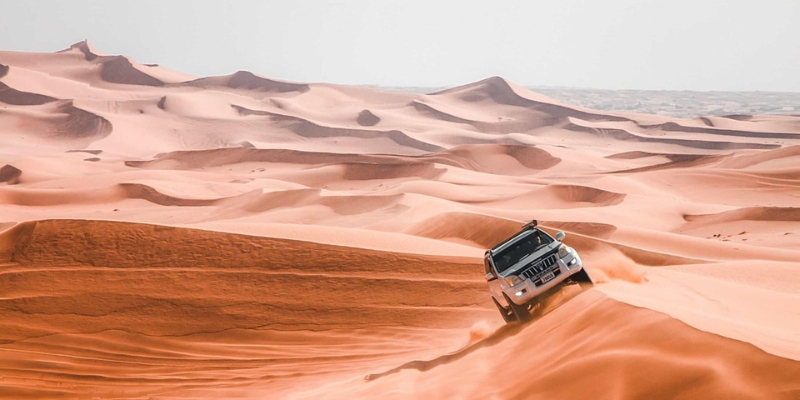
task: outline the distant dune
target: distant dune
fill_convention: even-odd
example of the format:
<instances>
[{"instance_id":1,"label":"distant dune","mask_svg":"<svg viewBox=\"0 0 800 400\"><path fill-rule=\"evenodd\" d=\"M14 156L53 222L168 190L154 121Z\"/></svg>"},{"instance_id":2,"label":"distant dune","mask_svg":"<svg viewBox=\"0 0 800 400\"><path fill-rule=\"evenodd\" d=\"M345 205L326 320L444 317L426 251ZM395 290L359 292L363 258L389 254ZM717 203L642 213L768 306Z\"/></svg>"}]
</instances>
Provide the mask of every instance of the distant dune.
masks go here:
<instances>
[{"instance_id":1,"label":"distant dune","mask_svg":"<svg viewBox=\"0 0 800 400\"><path fill-rule=\"evenodd\" d=\"M800 116L783 113L740 112L677 117L644 113L621 100L550 91L540 94L498 77L427 93L276 80L246 71L211 77L197 77L99 51L85 40L57 53L0 52L0 398L164 398L392 398L557 399L726 398L798 399L800 388ZM533 218L548 232L565 231L567 244L579 251L596 285L587 292L572 284L553 294L529 324L504 324L487 293L482 260L484 252Z\"/></svg>"}]
</instances>

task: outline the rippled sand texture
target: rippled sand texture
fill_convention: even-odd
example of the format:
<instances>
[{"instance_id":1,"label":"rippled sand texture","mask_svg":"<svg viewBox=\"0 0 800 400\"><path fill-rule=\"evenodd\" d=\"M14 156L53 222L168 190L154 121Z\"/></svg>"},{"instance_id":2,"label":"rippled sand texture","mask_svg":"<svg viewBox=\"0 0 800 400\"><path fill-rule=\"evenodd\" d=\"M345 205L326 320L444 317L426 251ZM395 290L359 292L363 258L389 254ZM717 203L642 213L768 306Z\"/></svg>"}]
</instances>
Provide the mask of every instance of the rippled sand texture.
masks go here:
<instances>
[{"instance_id":1,"label":"rippled sand texture","mask_svg":"<svg viewBox=\"0 0 800 400\"><path fill-rule=\"evenodd\" d=\"M497 77L431 94L385 92L369 88L283 82L240 71L228 76L200 78L98 52L84 41L52 55L0 51L0 398L472 398L479 399L800 398L800 117L769 115L680 119L643 114L602 112L563 104ZM504 325L485 288L482 252L534 217L550 232L565 231L598 285L586 292L573 285L561 289L529 325Z\"/></svg>"}]
</instances>

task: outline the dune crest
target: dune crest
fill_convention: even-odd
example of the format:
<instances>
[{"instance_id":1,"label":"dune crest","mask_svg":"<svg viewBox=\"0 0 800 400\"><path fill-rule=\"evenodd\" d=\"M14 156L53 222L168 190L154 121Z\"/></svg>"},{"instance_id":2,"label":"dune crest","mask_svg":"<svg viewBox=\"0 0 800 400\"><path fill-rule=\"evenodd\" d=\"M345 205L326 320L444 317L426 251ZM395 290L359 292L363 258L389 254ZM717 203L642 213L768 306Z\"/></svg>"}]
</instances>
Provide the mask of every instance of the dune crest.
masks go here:
<instances>
[{"instance_id":1,"label":"dune crest","mask_svg":"<svg viewBox=\"0 0 800 400\"><path fill-rule=\"evenodd\" d=\"M75 106L72 100L56 100L46 102L40 105L25 105L6 109L0 113L0 127L7 128L7 134L18 141L27 137L34 137L50 141L48 144L63 147L63 143L74 142L73 147L85 146L97 140L108 136L113 130L112 124L104 117ZM20 96L12 94L18 102L37 102L40 97L24 95Z\"/></svg>"},{"instance_id":2,"label":"dune crest","mask_svg":"<svg viewBox=\"0 0 800 400\"><path fill-rule=\"evenodd\" d=\"M106 55L97 51L94 46L90 44L88 40L83 40L85 41L78 42L71 45L66 49L60 52L66 52L76 50L82 53L87 61L93 61L98 58Z\"/></svg>"},{"instance_id":3,"label":"dune crest","mask_svg":"<svg viewBox=\"0 0 800 400\"><path fill-rule=\"evenodd\" d=\"M687 215L683 217L690 222L721 222L747 220L762 221L800 221L800 207L747 207L745 208L723 212L718 214L698 215Z\"/></svg>"},{"instance_id":4,"label":"dune crest","mask_svg":"<svg viewBox=\"0 0 800 400\"><path fill-rule=\"evenodd\" d=\"M135 67L131 60L123 56L113 56L111 57L104 57L101 62L102 67L101 72L101 77L105 82L132 85L157 86L164 86L164 82L146 73Z\"/></svg>"},{"instance_id":5,"label":"dune crest","mask_svg":"<svg viewBox=\"0 0 800 400\"><path fill-rule=\"evenodd\" d=\"M359 125L364 126L372 126L376 125L380 122L380 118L371 112L370 110L364 109L358 114L357 121Z\"/></svg>"},{"instance_id":6,"label":"dune crest","mask_svg":"<svg viewBox=\"0 0 800 400\"><path fill-rule=\"evenodd\" d=\"M33 105L40 105L56 101L59 99L35 93L24 92L16 90L1 82L0 83L0 102L12 105L26 106Z\"/></svg>"},{"instance_id":7,"label":"dune crest","mask_svg":"<svg viewBox=\"0 0 800 400\"><path fill-rule=\"evenodd\" d=\"M442 96L455 97L468 103L488 101L510 106L526 108L547 114L551 118L563 120L569 117L574 117L590 121L612 121L621 122L630 121L630 119L614 115L594 113L590 111L563 105L552 99L536 94L518 86L498 76L494 76L477 82L438 92L431 94L435 96Z\"/></svg>"},{"instance_id":8,"label":"dune crest","mask_svg":"<svg viewBox=\"0 0 800 400\"><path fill-rule=\"evenodd\" d=\"M124 183L119 185L125 193L127 197L146 200L153 203L164 206L196 207L199 206L209 206L217 204L222 199L192 199L180 198L164 194L149 186L141 184L129 183Z\"/></svg>"},{"instance_id":9,"label":"dune crest","mask_svg":"<svg viewBox=\"0 0 800 400\"><path fill-rule=\"evenodd\" d=\"M477 102L487 100L491 100L503 104L524 107L534 104L532 100L526 98L518 94L508 81L498 76L493 76L477 82L433 93L430 95L454 95L467 102Z\"/></svg>"},{"instance_id":10,"label":"dune crest","mask_svg":"<svg viewBox=\"0 0 800 400\"><path fill-rule=\"evenodd\" d=\"M263 77L248 71L238 71L230 75L202 78L184 83L184 85L206 88L224 87L234 89L249 90L259 92L268 92L283 93L296 92L301 93L310 90L309 85L274 80Z\"/></svg>"},{"instance_id":11,"label":"dune crest","mask_svg":"<svg viewBox=\"0 0 800 400\"><path fill-rule=\"evenodd\" d=\"M6 164L0 170L0 182L4 182L11 185L19 183L19 178L22 173L22 171L12 165Z\"/></svg>"}]
</instances>

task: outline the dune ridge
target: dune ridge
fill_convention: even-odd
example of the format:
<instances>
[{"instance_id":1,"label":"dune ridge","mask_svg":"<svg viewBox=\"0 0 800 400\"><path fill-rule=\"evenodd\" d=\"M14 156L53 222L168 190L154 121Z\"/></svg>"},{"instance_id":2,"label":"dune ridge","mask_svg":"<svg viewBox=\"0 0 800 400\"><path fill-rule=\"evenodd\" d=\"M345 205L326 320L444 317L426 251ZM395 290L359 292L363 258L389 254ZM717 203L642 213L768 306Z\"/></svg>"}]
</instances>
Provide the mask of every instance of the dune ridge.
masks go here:
<instances>
[{"instance_id":1,"label":"dune ridge","mask_svg":"<svg viewBox=\"0 0 800 400\"><path fill-rule=\"evenodd\" d=\"M765 132L724 129L714 129L702 127L697 127L681 125L675 122L667 122L659 125L642 125L642 127L648 129L657 128L663 131L674 131L694 133L704 133L716 135L730 136L734 136L752 138L791 139L798 139L798 133L784 132Z\"/></svg>"},{"instance_id":2,"label":"dune ridge","mask_svg":"<svg viewBox=\"0 0 800 400\"><path fill-rule=\"evenodd\" d=\"M495 173L511 173L513 168L502 168L500 163L496 163L498 156L506 155L512 158L521 166L534 170L544 170L556 165L562 160L539 148L513 145L465 145L443 151L417 156L313 152L278 149L257 149L249 147L238 147L203 150L181 151L158 155L155 159L147 161L125 161L126 165L139 168L164 168L195 169L252 162L311 164L338 164L363 167L372 166L386 168L401 167L405 169L426 165L430 168L435 163L482 172Z\"/></svg>"},{"instance_id":3,"label":"dune ridge","mask_svg":"<svg viewBox=\"0 0 800 400\"><path fill-rule=\"evenodd\" d=\"M84 55L85 60L89 61L93 61L98 58L105 55L99 52L90 44L88 40L83 40L85 41L78 42L71 45L67 48L59 52L65 52L73 50L77 50Z\"/></svg>"},{"instance_id":4,"label":"dune ridge","mask_svg":"<svg viewBox=\"0 0 800 400\"><path fill-rule=\"evenodd\" d=\"M707 150L726 150L749 149L776 149L781 145L750 142L733 142L721 140L710 140L670 138L646 136L641 134L637 134L624 129L614 128L598 128L586 126L572 121L564 127L574 131L595 134L623 141L633 141L649 143L666 144L672 144L692 148ZM751 139L759 135L743 136Z\"/></svg>"},{"instance_id":5,"label":"dune ridge","mask_svg":"<svg viewBox=\"0 0 800 400\"><path fill-rule=\"evenodd\" d=\"M697 222L702 221L707 223L710 222L736 221L743 220L768 221L800 221L800 208L794 207L748 207L724 212L718 214L698 215L687 215L683 217L690 222Z\"/></svg>"},{"instance_id":6,"label":"dune ridge","mask_svg":"<svg viewBox=\"0 0 800 400\"><path fill-rule=\"evenodd\" d=\"M182 85L204 88L210 88L223 87L233 89L249 90L259 92L268 92L285 93L294 92L303 93L310 89L309 85L274 80L263 77L248 71L238 71L230 75L202 78L183 83Z\"/></svg>"},{"instance_id":7,"label":"dune ridge","mask_svg":"<svg viewBox=\"0 0 800 400\"><path fill-rule=\"evenodd\" d=\"M5 164L0 170L0 182L5 182L9 184L14 184L19 183L19 178L23 171L9 164Z\"/></svg>"},{"instance_id":8,"label":"dune ridge","mask_svg":"<svg viewBox=\"0 0 800 400\"><path fill-rule=\"evenodd\" d=\"M543 101L538 101L533 99L530 91L513 84L498 76L494 76L477 82L433 93L430 95L437 96L454 96L466 102L476 102L488 99L500 104L529 108L550 114L558 118L575 117L587 120L630 121L626 118L608 114L597 114L580 110L576 107L570 107L559 104L553 100L540 95L534 97L541 97Z\"/></svg>"},{"instance_id":9,"label":"dune ridge","mask_svg":"<svg viewBox=\"0 0 800 400\"><path fill-rule=\"evenodd\" d=\"M107 57L103 57L101 63L102 67L101 72L101 78L107 82L114 83L132 85L155 86L164 86L164 82L136 68L132 62L127 57L119 56Z\"/></svg>"},{"instance_id":10,"label":"dune ridge","mask_svg":"<svg viewBox=\"0 0 800 400\"><path fill-rule=\"evenodd\" d=\"M59 100L58 99L36 93L24 92L16 90L1 82L0 83L0 102L7 103L7 104L24 106L33 105L40 105L52 102Z\"/></svg>"},{"instance_id":11,"label":"dune ridge","mask_svg":"<svg viewBox=\"0 0 800 400\"><path fill-rule=\"evenodd\" d=\"M86 146L95 141L107 137L113 130L113 125L109 120L99 115L76 106L72 100L46 101L40 105L23 105L18 107L10 108L0 112L0 125L10 129L7 135L13 138L37 137L54 141L75 141L79 143L75 147ZM17 96L18 103L24 100L38 102L38 96ZM24 120L25 124L19 124L19 120ZM25 127L30 127L32 131L26 131Z\"/></svg>"},{"instance_id":12,"label":"dune ridge","mask_svg":"<svg viewBox=\"0 0 800 400\"><path fill-rule=\"evenodd\" d=\"M398 130L382 131L377 131L362 129L342 128L332 127L321 125L306 119L272 112L256 110L251 110L240 106L232 105L241 115L267 116L281 125L298 135L307 138L338 137L376 138L381 137L385 137L402 146L409 147L416 150L420 150L429 152L435 151L443 149L436 145L415 139L403 132Z\"/></svg>"},{"instance_id":13,"label":"dune ridge","mask_svg":"<svg viewBox=\"0 0 800 400\"><path fill-rule=\"evenodd\" d=\"M367 109L363 109L358 115L357 121L359 125L364 126L375 126L380 122L380 118L373 113Z\"/></svg>"},{"instance_id":14,"label":"dune ridge","mask_svg":"<svg viewBox=\"0 0 800 400\"><path fill-rule=\"evenodd\" d=\"M467 118L460 117L440 110L429 104L418 100L414 100L408 104L418 111L426 115L442 120L449 122L457 123L461 123L472 124L476 122Z\"/></svg>"}]
</instances>

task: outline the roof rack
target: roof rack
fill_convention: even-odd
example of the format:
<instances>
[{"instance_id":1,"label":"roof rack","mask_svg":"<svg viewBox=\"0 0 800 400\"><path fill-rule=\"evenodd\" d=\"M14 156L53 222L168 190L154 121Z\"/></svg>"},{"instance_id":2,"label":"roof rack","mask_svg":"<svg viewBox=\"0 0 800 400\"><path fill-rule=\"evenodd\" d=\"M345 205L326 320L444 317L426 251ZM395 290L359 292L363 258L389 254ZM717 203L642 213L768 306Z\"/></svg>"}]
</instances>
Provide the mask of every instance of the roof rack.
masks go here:
<instances>
[{"instance_id":1,"label":"roof rack","mask_svg":"<svg viewBox=\"0 0 800 400\"><path fill-rule=\"evenodd\" d=\"M538 225L538 220L532 220L529 222L524 224L521 230L513 235L505 239L499 243L491 249L487 250L487 253L492 253L496 250L504 246L508 242L514 238L520 235L527 230L531 230L535 229Z\"/></svg>"},{"instance_id":2,"label":"roof rack","mask_svg":"<svg viewBox=\"0 0 800 400\"><path fill-rule=\"evenodd\" d=\"M536 228L538 224L538 221L534 219L527 223L523 225L522 230L527 230Z\"/></svg>"},{"instance_id":3,"label":"roof rack","mask_svg":"<svg viewBox=\"0 0 800 400\"><path fill-rule=\"evenodd\" d=\"M532 220L529 222L524 224L520 232L518 232L511 236L505 239L499 243L493 248L486 251L487 254L491 254L491 253L504 245L512 239L516 237L525 231L535 229L538 225L538 220Z\"/></svg>"}]
</instances>

